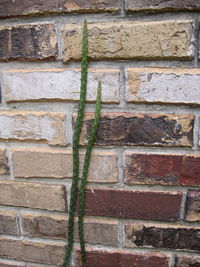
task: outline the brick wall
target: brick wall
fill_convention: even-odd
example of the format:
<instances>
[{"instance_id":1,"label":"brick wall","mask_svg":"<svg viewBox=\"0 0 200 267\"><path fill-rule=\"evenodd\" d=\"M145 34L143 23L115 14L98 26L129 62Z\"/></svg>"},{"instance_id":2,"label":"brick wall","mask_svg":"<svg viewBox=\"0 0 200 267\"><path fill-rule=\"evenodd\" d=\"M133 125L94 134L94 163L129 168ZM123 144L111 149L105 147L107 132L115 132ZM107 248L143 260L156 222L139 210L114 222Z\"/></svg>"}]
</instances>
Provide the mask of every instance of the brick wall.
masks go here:
<instances>
[{"instance_id":1,"label":"brick wall","mask_svg":"<svg viewBox=\"0 0 200 267\"><path fill-rule=\"evenodd\" d=\"M199 41L200 1L178 0L167 1L155 0L75 0L71 1L65 0L2 0L0 4L0 84L1 92L0 121L0 267L27 267L62 266L66 242L69 197L72 173L72 147L73 125L76 115L80 84L80 67L82 28L84 17L89 21L89 62L88 102L81 139L81 169L84 157L84 149L94 116L96 92L98 80L102 80L102 112L88 178L85 224L85 235L89 267L196 267L200 266L200 178L200 88ZM72 262L72 267L81 267L76 226L75 235L75 250Z\"/></svg>"}]
</instances>

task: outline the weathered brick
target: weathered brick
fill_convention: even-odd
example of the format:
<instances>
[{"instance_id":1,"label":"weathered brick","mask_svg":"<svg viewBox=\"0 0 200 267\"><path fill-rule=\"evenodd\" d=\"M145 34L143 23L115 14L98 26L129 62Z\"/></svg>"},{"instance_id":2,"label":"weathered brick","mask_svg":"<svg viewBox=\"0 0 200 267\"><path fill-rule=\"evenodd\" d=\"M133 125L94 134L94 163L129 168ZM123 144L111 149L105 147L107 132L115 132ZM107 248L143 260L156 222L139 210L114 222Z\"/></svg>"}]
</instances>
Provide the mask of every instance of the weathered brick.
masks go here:
<instances>
[{"instance_id":1,"label":"weathered brick","mask_svg":"<svg viewBox=\"0 0 200 267\"><path fill-rule=\"evenodd\" d=\"M190 114L147 114L125 113L102 113L95 141L97 145L143 145L166 146L187 146L191 147L193 142L193 138L194 116ZM92 127L94 115L93 113L86 113L84 119L80 144L83 145L87 143L87 140ZM75 120L76 115L74 115Z\"/></svg>"},{"instance_id":2,"label":"weathered brick","mask_svg":"<svg viewBox=\"0 0 200 267\"><path fill-rule=\"evenodd\" d=\"M175 267L199 267L200 265L200 257L192 255L193 256L180 255L176 255L175 262Z\"/></svg>"},{"instance_id":3,"label":"weathered brick","mask_svg":"<svg viewBox=\"0 0 200 267\"><path fill-rule=\"evenodd\" d=\"M32 177L45 178L71 178L73 175L73 169L72 150L57 150L49 149L27 148L16 148L12 150L12 157L14 173L14 177L21 177L28 178ZM119 181L118 180L117 157L116 152L93 151L92 153L89 171L88 176L88 181L99 182L103 182L110 183ZM83 152L80 152L80 173L82 173L84 158L85 157Z\"/></svg>"},{"instance_id":4,"label":"weathered brick","mask_svg":"<svg viewBox=\"0 0 200 267\"><path fill-rule=\"evenodd\" d=\"M67 236L67 232L68 218L67 216L53 215L37 214L22 213L22 219L23 235L31 237L37 237L53 239L62 239L66 240ZM117 246L118 244L118 222L113 220L112 221L108 220L99 220L86 218L84 221L84 238L86 242L94 244L99 244ZM76 242L79 242L78 228L76 223L75 228L74 238Z\"/></svg>"},{"instance_id":5,"label":"weathered brick","mask_svg":"<svg viewBox=\"0 0 200 267\"><path fill-rule=\"evenodd\" d=\"M161 192L139 191L128 190L118 189L103 189L91 188L86 190L86 207L85 211L87 215L98 216L103 216L121 218L139 219L152 220L156 220L175 221L179 219L179 212L182 198L182 194L178 192Z\"/></svg>"},{"instance_id":6,"label":"weathered brick","mask_svg":"<svg viewBox=\"0 0 200 267\"><path fill-rule=\"evenodd\" d=\"M6 150L4 149L0 149L0 174L2 175L9 174L9 171L8 160L6 156Z\"/></svg>"},{"instance_id":7,"label":"weathered brick","mask_svg":"<svg viewBox=\"0 0 200 267\"><path fill-rule=\"evenodd\" d=\"M173 185L188 185L192 186L196 185L200 185L200 154L163 154L143 153L125 152L123 161L124 169L124 180L126 184L150 184Z\"/></svg>"},{"instance_id":8,"label":"weathered brick","mask_svg":"<svg viewBox=\"0 0 200 267\"><path fill-rule=\"evenodd\" d=\"M44 14L48 13L75 12L95 12L114 11L118 11L120 5L119 0L116 1L112 0L72 0L74 1L66 0L47 0L49 1L43 0L14 0L16 1L8 0L1 0L0 5L0 17L3 18L16 16L33 15Z\"/></svg>"},{"instance_id":9,"label":"weathered brick","mask_svg":"<svg viewBox=\"0 0 200 267\"><path fill-rule=\"evenodd\" d=\"M200 228L195 228L179 225L180 226L174 225L175 226L169 225L159 225L143 224L139 224L127 222L125 225L125 247L139 247L158 248L173 249L177 250L196 251L200 251L200 239L199 235L200 231Z\"/></svg>"},{"instance_id":10,"label":"weathered brick","mask_svg":"<svg viewBox=\"0 0 200 267\"><path fill-rule=\"evenodd\" d=\"M1 26L0 29L0 61L5 60L26 60L51 59L55 59L57 52L57 40L55 30L55 26L52 24L39 24L37 25L27 25L5 26Z\"/></svg>"},{"instance_id":11,"label":"weathered brick","mask_svg":"<svg viewBox=\"0 0 200 267\"><path fill-rule=\"evenodd\" d=\"M192 42L192 21L186 20L180 21L138 22L119 22L97 23L92 23L88 25L89 35L88 42L89 40L89 57L94 60L113 59L169 59L173 58L186 59L193 57L194 53ZM63 61L76 60L80 60L81 56L82 25L74 25L66 25L62 28L63 48Z\"/></svg>"},{"instance_id":12,"label":"weathered brick","mask_svg":"<svg viewBox=\"0 0 200 267\"><path fill-rule=\"evenodd\" d=\"M96 266L101 267L119 267L123 266L130 267L136 266L134 267L153 267L151 266L157 267L161 266L163 267L167 267L169 266L170 258L166 255L159 253L143 253L129 252L122 250L114 250L110 251L100 250L88 250L87 253L87 261L88 267L92 267ZM81 264L79 252L77 252L76 255L78 259L78 262L76 267L78 267L82 266Z\"/></svg>"},{"instance_id":13,"label":"weathered brick","mask_svg":"<svg viewBox=\"0 0 200 267\"><path fill-rule=\"evenodd\" d=\"M5 97L7 102L48 101L79 101L80 95L80 86L81 74L80 69L63 69L58 69L23 69L11 70L3 72L5 92ZM96 101L96 94L98 86L98 81L102 80L102 102L109 103L119 103L119 69L89 69L88 78L87 100L92 102Z\"/></svg>"},{"instance_id":14,"label":"weathered brick","mask_svg":"<svg viewBox=\"0 0 200 267\"><path fill-rule=\"evenodd\" d=\"M5 260L0 260L0 266L3 267L26 267L25 263L11 262L13 261Z\"/></svg>"},{"instance_id":15,"label":"weathered brick","mask_svg":"<svg viewBox=\"0 0 200 267\"><path fill-rule=\"evenodd\" d=\"M182 10L193 10L195 11L200 10L200 2L197 0L172 0L168 1L158 0L126 0L126 9L129 11L144 11L148 10L152 11L157 10L157 11Z\"/></svg>"},{"instance_id":16,"label":"weathered brick","mask_svg":"<svg viewBox=\"0 0 200 267\"><path fill-rule=\"evenodd\" d=\"M186 104L200 104L200 92L198 86L200 82L200 73L199 69L169 69L147 68L127 68L126 71L126 100L129 102L156 103Z\"/></svg>"},{"instance_id":17,"label":"weathered brick","mask_svg":"<svg viewBox=\"0 0 200 267\"><path fill-rule=\"evenodd\" d=\"M0 234L7 234L14 235L18 235L17 223L16 212L12 211L2 210L0 210Z\"/></svg>"},{"instance_id":18,"label":"weathered brick","mask_svg":"<svg viewBox=\"0 0 200 267\"><path fill-rule=\"evenodd\" d=\"M53 243L46 243L32 242L20 240L15 240L4 238L0 238L0 257L22 261L40 263L55 265L61 265L63 261L64 253L64 246Z\"/></svg>"},{"instance_id":19,"label":"weathered brick","mask_svg":"<svg viewBox=\"0 0 200 267\"><path fill-rule=\"evenodd\" d=\"M65 117L65 114L60 112L43 112L21 111L0 111L0 139L3 140L29 141L38 141L47 143L53 145L66 145Z\"/></svg>"},{"instance_id":20,"label":"weathered brick","mask_svg":"<svg viewBox=\"0 0 200 267\"><path fill-rule=\"evenodd\" d=\"M66 211L67 207L66 202L66 193L64 185L54 185L24 182L12 181L0 180L0 201L1 205L25 207L40 209L43 209L59 211Z\"/></svg>"},{"instance_id":21,"label":"weathered brick","mask_svg":"<svg viewBox=\"0 0 200 267\"><path fill-rule=\"evenodd\" d=\"M188 221L200 221L200 190L188 190L186 206L186 212L185 219Z\"/></svg>"}]
</instances>

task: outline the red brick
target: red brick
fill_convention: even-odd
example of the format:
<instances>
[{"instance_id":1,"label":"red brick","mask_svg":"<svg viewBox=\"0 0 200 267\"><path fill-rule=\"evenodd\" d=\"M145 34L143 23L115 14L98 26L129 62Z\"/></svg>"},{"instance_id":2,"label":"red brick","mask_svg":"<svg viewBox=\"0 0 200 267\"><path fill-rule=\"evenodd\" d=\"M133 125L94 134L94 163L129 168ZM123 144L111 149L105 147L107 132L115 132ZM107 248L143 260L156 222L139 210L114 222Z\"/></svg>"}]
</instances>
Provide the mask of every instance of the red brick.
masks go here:
<instances>
[{"instance_id":1,"label":"red brick","mask_svg":"<svg viewBox=\"0 0 200 267\"><path fill-rule=\"evenodd\" d=\"M143 145L147 146L151 145L156 146L187 146L191 147L193 142L193 138L194 116L191 114L146 114L124 113L118 112L120 113L102 113L95 141L97 145ZM86 113L84 119L84 120L81 138L81 144L83 145L87 143L87 140L93 124L94 114L90 113ZM74 120L76 116L74 113Z\"/></svg>"},{"instance_id":2,"label":"red brick","mask_svg":"<svg viewBox=\"0 0 200 267\"><path fill-rule=\"evenodd\" d=\"M178 154L160 154L144 153L140 153L126 152L124 155L124 175L126 184L150 184L173 185L185 185L189 186L200 185L200 155L194 154L188 154L184 155Z\"/></svg>"},{"instance_id":3,"label":"red brick","mask_svg":"<svg viewBox=\"0 0 200 267\"><path fill-rule=\"evenodd\" d=\"M121 250L107 251L99 250L97 251L91 250L87 252L87 261L88 267L123 267L121 266L128 267L167 267L169 266L169 262L170 260L168 256L158 253L134 253ZM80 267L81 265L80 259L79 262L77 266L75 267ZM78 253L77 257L80 258L79 253Z\"/></svg>"},{"instance_id":4,"label":"red brick","mask_svg":"<svg viewBox=\"0 0 200 267\"><path fill-rule=\"evenodd\" d=\"M200 222L200 190L189 190L187 195L186 208L186 213L185 218L187 221L196 222L194 221Z\"/></svg>"},{"instance_id":5,"label":"red brick","mask_svg":"<svg viewBox=\"0 0 200 267\"><path fill-rule=\"evenodd\" d=\"M91 188L87 190L86 197L86 214L96 216L102 216L122 218L140 219L149 220L156 220L175 221L179 219L179 212L181 203L182 195L181 193L169 192L160 192L138 191L118 189L103 189Z\"/></svg>"}]
</instances>

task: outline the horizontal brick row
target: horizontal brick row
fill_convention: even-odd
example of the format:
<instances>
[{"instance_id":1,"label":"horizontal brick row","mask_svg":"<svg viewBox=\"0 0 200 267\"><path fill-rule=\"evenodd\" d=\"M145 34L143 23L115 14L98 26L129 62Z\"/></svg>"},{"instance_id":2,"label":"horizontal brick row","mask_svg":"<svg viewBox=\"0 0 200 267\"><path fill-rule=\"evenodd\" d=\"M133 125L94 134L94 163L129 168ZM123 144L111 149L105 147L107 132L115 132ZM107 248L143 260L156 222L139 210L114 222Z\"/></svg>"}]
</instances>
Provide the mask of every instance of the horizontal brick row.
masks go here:
<instances>
[{"instance_id":1,"label":"horizontal brick row","mask_svg":"<svg viewBox=\"0 0 200 267\"><path fill-rule=\"evenodd\" d=\"M0 266L3 267L26 267L25 263L21 263L15 262L8 260L0 260Z\"/></svg>"},{"instance_id":2,"label":"horizontal brick row","mask_svg":"<svg viewBox=\"0 0 200 267\"><path fill-rule=\"evenodd\" d=\"M200 240L199 235L200 227L190 227L173 225L161 225L143 224L139 224L127 222L125 225L125 242L124 247L143 247L163 249L174 250L196 251L200 251L200 247L199 244Z\"/></svg>"},{"instance_id":3,"label":"horizontal brick row","mask_svg":"<svg viewBox=\"0 0 200 267\"><path fill-rule=\"evenodd\" d=\"M36 25L28 25L6 26L0 26L0 48L1 46L0 55L0 61L5 60L26 60L55 59L57 54L57 39L55 29L55 25L51 24L40 24Z\"/></svg>"},{"instance_id":4,"label":"horizontal brick row","mask_svg":"<svg viewBox=\"0 0 200 267\"><path fill-rule=\"evenodd\" d=\"M137 145L170 146L187 146L191 147L193 143L193 136L194 116L191 114L146 114L124 113L118 112L120 113L102 113L101 116L97 132L95 141L97 145ZM88 137L91 130L94 117L94 113L86 113L84 119L80 144L84 146L87 142ZM76 114L74 114L74 119L76 118Z\"/></svg>"},{"instance_id":5,"label":"horizontal brick row","mask_svg":"<svg viewBox=\"0 0 200 267\"><path fill-rule=\"evenodd\" d=\"M18 111L0 111L0 140L21 141L34 141L47 143L53 145L66 145L66 135L65 126L66 128L65 114L60 112L54 112L50 113L46 112L19 111Z\"/></svg>"},{"instance_id":6,"label":"horizontal brick row","mask_svg":"<svg viewBox=\"0 0 200 267\"><path fill-rule=\"evenodd\" d=\"M52 239L61 239L67 240L67 234L68 216L53 215L43 214L39 214L21 213L22 230L24 236L34 237L38 237ZM118 222L115 220L98 220L94 218L92 219L86 218L88 219L84 219L84 237L86 242L93 244L98 244L107 245L118 246ZM79 242L78 228L76 223L75 228L74 238L76 242Z\"/></svg>"},{"instance_id":7,"label":"horizontal brick row","mask_svg":"<svg viewBox=\"0 0 200 267\"><path fill-rule=\"evenodd\" d=\"M182 199L182 193L178 192L165 192L143 191L139 191L119 189L103 189L91 188L87 189L86 196L86 207L85 211L87 215L98 216L102 216L118 218L142 219L147 220L155 220L174 221L179 220L180 216L179 212Z\"/></svg>"},{"instance_id":8,"label":"horizontal brick row","mask_svg":"<svg viewBox=\"0 0 200 267\"><path fill-rule=\"evenodd\" d=\"M0 18L3 18L15 16L20 16L42 14L44 15L50 13L60 13L83 12L103 12L107 11L109 12L114 11L118 11L120 6L119 0L116 1L112 0L100 0L102 1L90 0L86 1L82 0L75 0L71 1L67 0L47 0L49 1L43 0L18 0L14 1L10 0L5 0L0 2Z\"/></svg>"},{"instance_id":9,"label":"horizontal brick row","mask_svg":"<svg viewBox=\"0 0 200 267\"><path fill-rule=\"evenodd\" d=\"M158 0L125 0L126 2L126 9L129 11L164 11L189 10L193 10L195 11L200 10L200 2L195 0L172 0L168 1Z\"/></svg>"},{"instance_id":10,"label":"horizontal brick row","mask_svg":"<svg viewBox=\"0 0 200 267\"><path fill-rule=\"evenodd\" d=\"M9 174L9 170L8 161L6 154L6 150L4 149L0 149L0 175L4 175Z\"/></svg>"},{"instance_id":11,"label":"horizontal brick row","mask_svg":"<svg viewBox=\"0 0 200 267\"><path fill-rule=\"evenodd\" d=\"M48 101L79 101L80 95L80 86L81 74L80 69L63 69L32 69L10 70L3 73L5 92L5 97L7 102ZM89 69L88 77L87 100L93 102L96 100L96 94L98 86L98 81L102 80L102 102L109 103L119 103L119 69Z\"/></svg>"},{"instance_id":12,"label":"horizontal brick row","mask_svg":"<svg viewBox=\"0 0 200 267\"><path fill-rule=\"evenodd\" d=\"M55 211L67 211L66 191L64 185L53 185L36 183L22 182L14 181L0 180L0 201L1 205L32 208L39 209L43 209Z\"/></svg>"},{"instance_id":13,"label":"horizontal brick row","mask_svg":"<svg viewBox=\"0 0 200 267\"><path fill-rule=\"evenodd\" d=\"M200 154L165 154L143 153L125 152L123 161L124 169L124 180L126 184L148 184L155 185L153 184L168 185L184 185L191 186L200 185Z\"/></svg>"},{"instance_id":14,"label":"horizontal brick row","mask_svg":"<svg viewBox=\"0 0 200 267\"><path fill-rule=\"evenodd\" d=\"M72 178L73 174L73 169L72 150L57 150L49 149L27 148L17 148L12 150L12 156L14 175L15 177L28 178L34 177L41 178ZM90 166L88 176L88 180L91 182L104 182L108 183L117 182L118 180L117 157L116 152L103 152L94 151L92 153ZM80 152L80 173L82 173L83 164L84 160L84 154Z\"/></svg>"},{"instance_id":15,"label":"horizontal brick row","mask_svg":"<svg viewBox=\"0 0 200 267\"><path fill-rule=\"evenodd\" d=\"M192 44L192 38L193 34L192 25L192 21L186 20L180 21L137 22L118 22L96 23L92 23L88 25L89 33L89 57L94 60L113 59L177 59L175 58L184 59L188 59L194 56L194 50ZM76 60L80 60L81 54L82 26L69 24L64 26L62 30L63 46L64 44L63 55L63 61Z\"/></svg>"},{"instance_id":16,"label":"horizontal brick row","mask_svg":"<svg viewBox=\"0 0 200 267\"><path fill-rule=\"evenodd\" d=\"M14 211L4 210L0 210L0 234L17 235L18 235L17 217L16 212Z\"/></svg>"},{"instance_id":17,"label":"horizontal brick row","mask_svg":"<svg viewBox=\"0 0 200 267\"><path fill-rule=\"evenodd\" d=\"M156 266L169 267L170 265L170 256L159 253L141 253L129 252L121 250L114 250L110 251L102 250L91 250L91 249L87 251L87 261L88 267L92 267L96 266L101 267L120 267L122 266L131 267L135 266L140 267L151 267L153 266L158 267ZM80 267L81 265L80 256L78 251L77 255L78 261L76 266L74 267Z\"/></svg>"},{"instance_id":18,"label":"horizontal brick row","mask_svg":"<svg viewBox=\"0 0 200 267\"><path fill-rule=\"evenodd\" d=\"M158 103L187 104L200 104L200 92L198 87L200 80L200 73L199 69L169 69L147 68L128 68L125 73L126 77L126 99L128 102L143 103Z\"/></svg>"}]
</instances>

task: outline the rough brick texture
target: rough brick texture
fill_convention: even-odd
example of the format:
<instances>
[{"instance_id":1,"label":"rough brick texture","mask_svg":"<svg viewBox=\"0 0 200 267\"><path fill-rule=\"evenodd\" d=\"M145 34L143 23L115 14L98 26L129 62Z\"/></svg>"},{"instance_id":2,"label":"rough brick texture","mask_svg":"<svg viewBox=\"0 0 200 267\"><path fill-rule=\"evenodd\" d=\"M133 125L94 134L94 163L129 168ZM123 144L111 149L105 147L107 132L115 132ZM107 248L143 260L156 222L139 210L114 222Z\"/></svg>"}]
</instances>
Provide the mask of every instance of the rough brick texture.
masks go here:
<instances>
[{"instance_id":1,"label":"rough brick texture","mask_svg":"<svg viewBox=\"0 0 200 267\"><path fill-rule=\"evenodd\" d=\"M51 144L52 145L66 145L65 120L65 113L51 112L53 113L44 112L18 111L17 111L0 111L0 140L31 141L38 141Z\"/></svg>"},{"instance_id":2,"label":"rough brick texture","mask_svg":"<svg viewBox=\"0 0 200 267\"><path fill-rule=\"evenodd\" d=\"M181 59L188 59L192 57L194 52L191 41L192 39L192 21L164 21L160 22L115 22L99 23L89 24L89 57L96 60L103 59L162 59L178 58ZM78 60L81 58L81 49L82 27L78 25L65 25L62 30L62 36L64 44L63 55L63 61Z\"/></svg>"},{"instance_id":3,"label":"rough brick texture","mask_svg":"<svg viewBox=\"0 0 200 267\"><path fill-rule=\"evenodd\" d=\"M8 174L9 172L8 160L6 156L6 150L4 149L0 149L0 173L1 175Z\"/></svg>"},{"instance_id":4,"label":"rough brick texture","mask_svg":"<svg viewBox=\"0 0 200 267\"><path fill-rule=\"evenodd\" d=\"M174 249L181 250L196 251L200 251L199 240L199 228L183 227L183 226L149 225L125 223L125 247L140 247L157 248Z\"/></svg>"},{"instance_id":5,"label":"rough brick texture","mask_svg":"<svg viewBox=\"0 0 200 267\"><path fill-rule=\"evenodd\" d=\"M199 69L171 69L145 68L147 69L139 68L130 68L126 70L126 100L129 102L156 103L189 104L200 104L200 92L198 87L200 80L200 73Z\"/></svg>"},{"instance_id":6,"label":"rough brick texture","mask_svg":"<svg viewBox=\"0 0 200 267\"><path fill-rule=\"evenodd\" d=\"M140 153L126 152L124 155L124 175L126 184L145 184L176 185L185 185L189 186L200 185L200 154L183 154L185 155L177 154L160 154L144 153Z\"/></svg>"},{"instance_id":7,"label":"rough brick texture","mask_svg":"<svg viewBox=\"0 0 200 267\"><path fill-rule=\"evenodd\" d=\"M2 0L0 4L0 17L3 18L15 16L28 15L34 15L50 13L83 12L92 12L117 11L119 10L119 0L116 1L112 0L72 0L74 1L66 0L47 0L49 1L43 0L14 0L16 1L8 0Z\"/></svg>"},{"instance_id":8,"label":"rough brick texture","mask_svg":"<svg viewBox=\"0 0 200 267\"><path fill-rule=\"evenodd\" d=\"M200 222L200 190L189 190L187 195L186 210L186 220L189 221L193 222L198 221Z\"/></svg>"},{"instance_id":9,"label":"rough brick texture","mask_svg":"<svg viewBox=\"0 0 200 267\"><path fill-rule=\"evenodd\" d=\"M55 31L55 26L52 24L40 24L36 25L27 25L5 26L0 26L0 48L1 46L0 55L0 61L5 60L34 60L51 59L55 59L57 52L57 39Z\"/></svg>"},{"instance_id":10,"label":"rough brick texture","mask_svg":"<svg viewBox=\"0 0 200 267\"><path fill-rule=\"evenodd\" d=\"M88 267L92 267L96 266L101 267L120 267L122 266L131 267L135 266L140 267L153 267L151 266L158 267L160 266L165 267L169 267L169 257L158 253L135 253L127 252L122 250L108 251L96 250L98 251L92 250L88 251L87 252L87 261ZM76 267L80 267L82 263L78 262ZM77 258L80 258L79 254Z\"/></svg>"},{"instance_id":11,"label":"rough brick texture","mask_svg":"<svg viewBox=\"0 0 200 267\"><path fill-rule=\"evenodd\" d=\"M129 11L141 11L148 10L155 11L155 10L159 11L163 11L184 10L193 10L195 11L200 10L200 2L197 0L172 0L168 1L158 0L125 0L126 2L126 9Z\"/></svg>"},{"instance_id":12,"label":"rough brick texture","mask_svg":"<svg viewBox=\"0 0 200 267\"><path fill-rule=\"evenodd\" d=\"M18 235L17 222L16 212L12 211L2 210L0 210L0 234L7 234L14 235Z\"/></svg>"},{"instance_id":13,"label":"rough brick texture","mask_svg":"<svg viewBox=\"0 0 200 267\"><path fill-rule=\"evenodd\" d=\"M189 114L186 115L182 114L173 115L175 114L146 114L124 113L102 113L95 141L97 145L143 145L166 146L192 146L193 140L193 132L194 116ZM81 144L84 145L85 144L91 130L94 116L95 115L91 113L87 113L85 116L83 126L81 140Z\"/></svg>"},{"instance_id":14,"label":"rough brick texture","mask_svg":"<svg viewBox=\"0 0 200 267\"><path fill-rule=\"evenodd\" d=\"M38 215L32 214L24 213L20 216L22 217L22 221L23 235L31 237L38 237L52 239L62 239L67 240L67 226L68 216L53 215L37 214ZM113 220L112 221L108 220L102 220L88 219L87 217L84 221L85 241L89 243L107 245L118 246L118 222ZM77 224L75 227L75 235L74 237L76 242L79 242L79 238Z\"/></svg>"},{"instance_id":15,"label":"rough brick texture","mask_svg":"<svg viewBox=\"0 0 200 267\"><path fill-rule=\"evenodd\" d=\"M72 155L72 150L54 150L52 149L18 148L13 150L12 156L14 172L14 176L17 177L32 178L30 177L47 178L72 178L73 174L72 172L73 168ZM88 180L95 182L105 182L110 183L118 181L117 156L115 152L98 152L94 151L91 158L91 162L88 175ZM83 151L80 155L80 172L82 171L84 159Z\"/></svg>"},{"instance_id":16,"label":"rough brick texture","mask_svg":"<svg viewBox=\"0 0 200 267\"><path fill-rule=\"evenodd\" d=\"M13 262L8 260L0 260L0 266L3 267L26 267L25 264L24 262L24 264L22 263Z\"/></svg>"},{"instance_id":17,"label":"rough brick texture","mask_svg":"<svg viewBox=\"0 0 200 267\"><path fill-rule=\"evenodd\" d=\"M54 265L61 265L63 261L64 249L63 245L58 245L54 243L50 244L49 242L47 243L42 243L34 242L19 240L14 240L6 238L0 238L0 257L3 258L7 258L22 261L33 262L49 264Z\"/></svg>"},{"instance_id":18,"label":"rough brick texture","mask_svg":"<svg viewBox=\"0 0 200 267\"><path fill-rule=\"evenodd\" d=\"M128 190L118 189L102 189L92 188L87 190L86 197L86 214L96 216L102 216L122 218L140 219L151 220L156 220L175 221L179 219L179 213L182 196L182 193L168 192L161 192L139 191Z\"/></svg>"},{"instance_id":19,"label":"rough brick texture","mask_svg":"<svg viewBox=\"0 0 200 267\"><path fill-rule=\"evenodd\" d=\"M61 185L54 185L34 183L23 182L11 181L0 180L0 201L1 205L14 206L22 207L26 207L38 209L44 209L58 211L66 211L67 208L66 203L66 194L65 187Z\"/></svg>"},{"instance_id":20,"label":"rough brick texture","mask_svg":"<svg viewBox=\"0 0 200 267\"><path fill-rule=\"evenodd\" d=\"M176 257L175 267L199 267L200 265L200 257L194 256L195 255L190 256L178 255Z\"/></svg>"},{"instance_id":21,"label":"rough brick texture","mask_svg":"<svg viewBox=\"0 0 200 267\"><path fill-rule=\"evenodd\" d=\"M70 102L78 101L80 96L80 69L51 69L29 70L22 69L20 70L11 70L4 72L4 84L6 93L5 97L7 102L11 102L50 101L72 101ZM102 102L109 103L119 103L119 70L111 69L89 69L88 79L87 100L94 102L96 99L96 94L98 86L98 81L101 80L102 82Z\"/></svg>"}]
</instances>

